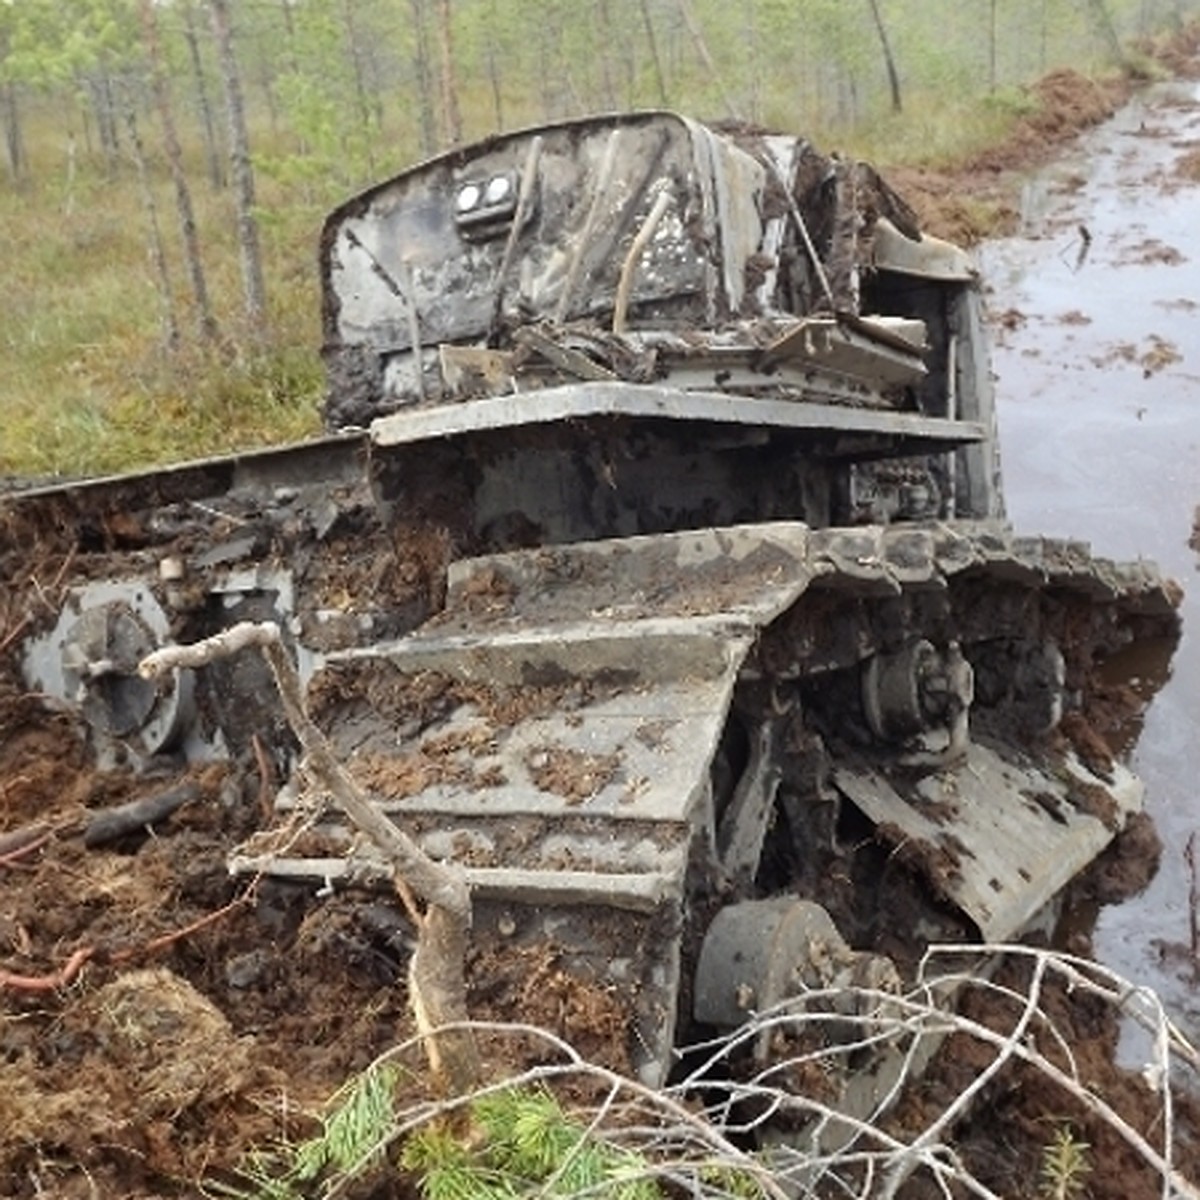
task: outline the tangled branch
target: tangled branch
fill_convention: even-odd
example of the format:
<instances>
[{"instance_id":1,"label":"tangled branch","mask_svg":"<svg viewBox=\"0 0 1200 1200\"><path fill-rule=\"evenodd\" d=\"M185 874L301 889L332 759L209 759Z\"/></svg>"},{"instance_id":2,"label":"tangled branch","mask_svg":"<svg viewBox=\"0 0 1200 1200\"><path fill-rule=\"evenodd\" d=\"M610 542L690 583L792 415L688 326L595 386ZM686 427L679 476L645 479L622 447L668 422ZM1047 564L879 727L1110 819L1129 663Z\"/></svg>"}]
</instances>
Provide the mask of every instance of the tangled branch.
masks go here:
<instances>
[{"instance_id":1,"label":"tangled branch","mask_svg":"<svg viewBox=\"0 0 1200 1200\"><path fill-rule=\"evenodd\" d=\"M735 1032L688 1049L686 1077L657 1090L582 1058L565 1040L535 1026L472 1022L469 1029L493 1045L502 1040L533 1066L456 1096L409 1101L358 1156L364 1167L430 1127L457 1127L478 1102L514 1089L545 1089L570 1099L578 1143L538 1193L554 1197L554 1180L565 1177L574 1158L594 1142L617 1149L639 1166L622 1184L645 1181L661 1195L683 1194L708 1200L782 1200L786 1197L893 1198L913 1175L923 1175L939 1195L1001 1200L997 1192L974 1173L956 1139L964 1119L1008 1069L1029 1070L1058 1087L1065 1099L1055 1118L1115 1132L1160 1184L1163 1200L1198 1200L1200 1191L1175 1163L1173 1075L1200 1073L1196 1049L1166 1015L1156 995L1085 959L1022 946L935 946L920 965L915 984L903 995L861 989L813 990L754 1017ZM1052 993L1070 1004L1102 1002L1111 1017L1132 1019L1151 1033L1151 1057L1141 1075L1148 1093L1142 1112L1158 1111L1153 1136L1134 1126L1142 1114L1120 1113L1082 1072L1066 1021L1049 1010ZM892 1119L890 1110L950 1035L968 1039L992 1057L969 1084L923 1114L919 1127ZM882 1082L869 1102L816 1082L850 1078L866 1063ZM373 1070L420 1053L420 1035L392 1049L373 1064ZM972 994L992 1002L986 1022L950 1009ZM999 964L1026 968L1021 985L998 982L990 969ZM323 1196L341 1196L354 1180L353 1170L328 1181ZM1048 1135L1043 1165L1057 1143Z\"/></svg>"}]
</instances>

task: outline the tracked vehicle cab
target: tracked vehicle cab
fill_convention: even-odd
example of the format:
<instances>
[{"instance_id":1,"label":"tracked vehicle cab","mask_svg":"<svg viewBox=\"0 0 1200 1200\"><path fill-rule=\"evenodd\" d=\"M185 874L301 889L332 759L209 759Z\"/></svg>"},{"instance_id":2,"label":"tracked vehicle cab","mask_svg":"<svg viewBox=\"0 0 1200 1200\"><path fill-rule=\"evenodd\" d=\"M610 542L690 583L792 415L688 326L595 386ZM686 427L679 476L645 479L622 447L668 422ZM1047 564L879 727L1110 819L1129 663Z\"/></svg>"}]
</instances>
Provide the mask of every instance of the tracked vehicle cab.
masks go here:
<instances>
[{"instance_id":1,"label":"tracked vehicle cab","mask_svg":"<svg viewBox=\"0 0 1200 1200\"><path fill-rule=\"evenodd\" d=\"M368 424L380 454L381 495L401 512L424 506L471 510L468 527L454 531L463 545L489 549L777 519L798 519L814 525L996 515L1001 510L993 432L993 412L975 273L962 250L919 233L912 213L870 167L822 155L802 139L739 131L723 134L670 113L595 118L507 136L441 156L366 192L331 215L321 243L329 425ZM453 479L456 495L435 499Z\"/></svg>"}]
</instances>

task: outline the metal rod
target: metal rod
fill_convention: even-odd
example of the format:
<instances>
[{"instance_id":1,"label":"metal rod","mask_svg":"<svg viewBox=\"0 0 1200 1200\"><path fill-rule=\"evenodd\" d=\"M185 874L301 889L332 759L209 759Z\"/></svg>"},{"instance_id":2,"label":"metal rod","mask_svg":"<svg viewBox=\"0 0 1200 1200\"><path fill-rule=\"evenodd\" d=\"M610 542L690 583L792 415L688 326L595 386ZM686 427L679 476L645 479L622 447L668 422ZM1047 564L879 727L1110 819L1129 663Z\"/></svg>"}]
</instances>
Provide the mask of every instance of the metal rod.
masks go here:
<instances>
[{"instance_id":1,"label":"metal rod","mask_svg":"<svg viewBox=\"0 0 1200 1200\"><path fill-rule=\"evenodd\" d=\"M627 312L637 267L640 258L672 199L670 192L665 186L658 194L654 204L634 239L623 265L617 289L613 316L612 329L615 334L625 333Z\"/></svg>"}]
</instances>

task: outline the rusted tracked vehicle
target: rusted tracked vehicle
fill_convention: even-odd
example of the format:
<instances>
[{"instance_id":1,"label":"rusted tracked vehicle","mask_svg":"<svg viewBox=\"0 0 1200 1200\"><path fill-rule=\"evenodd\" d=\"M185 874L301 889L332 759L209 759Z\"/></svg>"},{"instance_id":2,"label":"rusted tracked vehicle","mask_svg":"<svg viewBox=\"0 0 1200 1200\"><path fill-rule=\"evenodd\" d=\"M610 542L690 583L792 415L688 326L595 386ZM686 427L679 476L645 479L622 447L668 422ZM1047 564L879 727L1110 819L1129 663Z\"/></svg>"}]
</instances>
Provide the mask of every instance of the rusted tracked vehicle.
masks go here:
<instances>
[{"instance_id":1,"label":"rusted tracked vehicle","mask_svg":"<svg viewBox=\"0 0 1200 1200\"><path fill-rule=\"evenodd\" d=\"M1004 521L980 287L966 254L919 232L912 213L873 171L790 138L714 130L661 112L552 125L446 154L360 195L328 218L321 247L330 437L313 444L25 494L8 502L9 529L78 546L62 612L31 630L19 650L28 686L80 708L100 758L116 765L222 756L249 766L254 732L287 764L293 746L257 659L224 662L158 687L137 678L134 664L155 645L199 639L245 617L279 619L303 667L314 712L378 802L433 855L460 863L474 886L476 944L510 958L549 946L567 974L612 990L629 1014L628 1055L647 1080L660 1080L686 1030L729 1025L802 986L853 981L887 988L935 938L1009 939L1053 913L1056 899L1141 805L1140 783L1101 748L1089 725L1103 661L1135 640L1175 634L1174 597L1152 566L1096 559L1082 543L1013 535ZM331 818L316 818L301 842L242 847L231 865L341 887L379 877L380 865ZM279 806L305 804L300 788L285 788Z\"/></svg>"}]
</instances>

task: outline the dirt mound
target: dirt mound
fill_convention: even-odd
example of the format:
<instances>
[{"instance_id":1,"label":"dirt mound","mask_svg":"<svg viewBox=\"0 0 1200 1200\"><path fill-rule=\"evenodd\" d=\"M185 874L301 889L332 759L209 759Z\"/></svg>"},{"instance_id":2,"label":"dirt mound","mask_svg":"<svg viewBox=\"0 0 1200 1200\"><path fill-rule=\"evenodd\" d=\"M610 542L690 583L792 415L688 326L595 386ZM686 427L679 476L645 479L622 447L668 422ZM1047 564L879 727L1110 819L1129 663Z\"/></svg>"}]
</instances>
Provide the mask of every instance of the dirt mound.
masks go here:
<instances>
[{"instance_id":1,"label":"dirt mound","mask_svg":"<svg viewBox=\"0 0 1200 1200\"><path fill-rule=\"evenodd\" d=\"M970 246L989 236L1001 236L1015 230L1019 217L1017 202L1022 174L1049 162L1067 142L1111 116L1145 80L1145 72L1131 63L1124 73L1093 80L1068 67L1052 71L1026 90L1034 108L1018 120L1005 140L950 168L893 167L888 169L889 180L912 205L927 232ZM1177 78L1200 78L1200 22L1193 22L1167 38L1142 43L1137 51ZM1185 179L1190 167L1182 165Z\"/></svg>"},{"instance_id":2,"label":"dirt mound","mask_svg":"<svg viewBox=\"0 0 1200 1200\"><path fill-rule=\"evenodd\" d=\"M1144 41L1137 47L1139 52L1154 60L1171 75L1179 78L1192 79L1200 78L1200 22L1193 22L1180 28L1169 36Z\"/></svg>"},{"instance_id":3,"label":"dirt mound","mask_svg":"<svg viewBox=\"0 0 1200 1200\"><path fill-rule=\"evenodd\" d=\"M1066 142L1109 117L1132 92L1133 82L1125 75L1097 81L1068 68L1053 71L1027 90L1034 109L1020 118L1004 140L952 169L892 168L888 177L917 211L923 230L963 245L973 245L984 238L1013 231L1020 216L1016 201L1019 174L1048 162Z\"/></svg>"},{"instance_id":4,"label":"dirt mound","mask_svg":"<svg viewBox=\"0 0 1200 1200\"><path fill-rule=\"evenodd\" d=\"M25 1146L56 1147L83 1163L95 1157L97 1144L120 1145L127 1154L138 1154L152 1171L170 1175L189 1170L194 1158L191 1133L208 1142L207 1128L214 1114L247 1091L255 1079L248 1042L235 1037L225 1017L190 984L162 968L124 973L94 992L87 991L65 1006L53 1035L57 1051L53 1064L40 1064L32 1047L0 1067L0 1156L11 1160Z\"/></svg>"}]
</instances>

